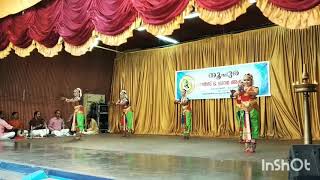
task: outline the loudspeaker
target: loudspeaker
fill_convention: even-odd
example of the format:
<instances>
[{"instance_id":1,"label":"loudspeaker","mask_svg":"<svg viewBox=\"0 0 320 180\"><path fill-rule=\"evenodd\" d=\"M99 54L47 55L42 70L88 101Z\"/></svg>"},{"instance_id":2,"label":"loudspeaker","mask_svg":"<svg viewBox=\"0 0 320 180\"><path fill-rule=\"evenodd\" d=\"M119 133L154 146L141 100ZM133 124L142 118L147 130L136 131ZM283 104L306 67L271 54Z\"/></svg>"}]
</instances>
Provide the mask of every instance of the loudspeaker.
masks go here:
<instances>
[{"instance_id":1,"label":"loudspeaker","mask_svg":"<svg viewBox=\"0 0 320 180\"><path fill-rule=\"evenodd\" d=\"M319 180L320 178L320 145L292 145L292 146L289 152L289 159L290 169L288 177L289 180Z\"/></svg>"},{"instance_id":2,"label":"loudspeaker","mask_svg":"<svg viewBox=\"0 0 320 180\"><path fill-rule=\"evenodd\" d=\"M108 133L108 106L105 104L99 104L97 110L98 108L98 112L97 114L98 118L97 118L100 131L103 133Z\"/></svg>"}]
</instances>

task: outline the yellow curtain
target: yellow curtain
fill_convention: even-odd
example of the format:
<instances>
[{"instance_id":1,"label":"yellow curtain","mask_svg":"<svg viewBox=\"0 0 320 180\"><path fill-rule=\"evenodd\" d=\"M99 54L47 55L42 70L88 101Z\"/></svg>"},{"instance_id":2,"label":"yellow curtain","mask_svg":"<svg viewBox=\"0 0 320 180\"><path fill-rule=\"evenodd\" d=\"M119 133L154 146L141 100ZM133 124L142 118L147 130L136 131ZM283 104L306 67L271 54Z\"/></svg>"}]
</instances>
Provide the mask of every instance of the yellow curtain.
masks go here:
<instances>
[{"instance_id":1,"label":"yellow curtain","mask_svg":"<svg viewBox=\"0 0 320 180\"><path fill-rule=\"evenodd\" d=\"M210 24L215 25L219 24L223 25L236 20L239 16L245 13L246 13L247 8L252 5L248 0L241 0L238 4L228 9L222 11L218 11L208 10L201 7L197 4L197 1L195 1L195 6L194 4L195 12L199 12L199 17L204 21Z\"/></svg>"},{"instance_id":2,"label":"yellow curtain","mask_svg":"<svg viewBox=\"0 0 320 180\"><path fill-rule=\"evenodd\" d=\"M257 6L261 11L265 17L266 17L271 21L276 24L290 29L301 29L308 28L308 27L316 25L320 25L320 5L308 10L298 12L285 10L274 5L268 0L257 0Z\"/></svg>"},{"instance_id":3,"label":"yellow curtain","mask_svg":"<svg viewBox=\"0 0 320 180\"><path fill-rule=\"evenodd\" d=\"M111 101L115 102L119 97L120 89L126 89L134 112L134 125L136 134L155 134L172 135L177 134L181 131L180 124L180 107L174 104L175 71L229 65L262 61L270 61L271 90L272 96L259 98L261 127L261 137L269 137L283 139L300 139L303 135L303 96L293 93L292 82L301 80L302 70L302 64L306 63L312 81L320 81L320 52L319 25L305 30L290 30L279 27L275 27L245 32L237 34L220 36L170 47L123 54L119 54L115 61L111 97ZM193 135L206 136L234 136L238 134L238 125L234 115L234 108L231 99L221 99L217 100L192 100L193 114ZM319 115L320 107L320 97L319 92L311 94L311 102L312 132L314 138L320 139ZM109 110L109 121L112 132L119 132L120 109L112 105Z\"/></svg>"},{"instance_id":4,"label":"yellow curtain","mask_svg":"<svg viewBox=\"0 0 320 180\"><path fill-rule=\"evenodd\" d=\"M1 10L0 13L0 18L2 18L12 14L15 14L33 6L42 0L1 0L0 3Z\"/></svg>"}]
</instances>

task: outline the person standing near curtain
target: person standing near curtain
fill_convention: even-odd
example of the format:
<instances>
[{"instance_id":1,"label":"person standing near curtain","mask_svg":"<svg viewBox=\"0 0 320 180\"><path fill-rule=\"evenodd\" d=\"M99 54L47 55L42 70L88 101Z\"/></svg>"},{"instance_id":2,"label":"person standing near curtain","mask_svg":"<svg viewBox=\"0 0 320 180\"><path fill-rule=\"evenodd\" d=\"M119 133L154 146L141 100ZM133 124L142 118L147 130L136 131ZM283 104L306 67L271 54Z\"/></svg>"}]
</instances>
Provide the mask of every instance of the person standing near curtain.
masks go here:
<instances>
[{"instance_id":1,"label":"person standing near curtain","mask_svg":"<svg viewBox=\"0 0 320 180\"><path fill-rule=\"evenodd\" d=\"M191 130L192 130L192 111L190 103L190 101L187 97L187 93L186 89L183 89L182 92L182 96L180 100L175 100L175 104L179 104L182 106L181 123L181 127L182 125L184 139L189 139Z\"/></svg>"},{"instance_id":2,"label":"person standing near curtain","mask_svg":"<svg viewBox=\"0 0 320 180\"><path fill-rule=\"evenodd\" d=\"M245 143L245 147L244 151L252 153L255 152L256 148L256 140L258 139L259 135L259 112L258 108L259 108L256 97L257 96L259 92L259 88L253 86L253 76L250 74L245 74L243 80L243 89L239 90L240 88L236 91L231 91L231 95L232 97L237 99L236 104L236 105L239 109L238 113L237 114L238 118L240 121L240 129L242 129L242 138Z\"/></svg>"},{"instance_id":3,"label":"person standing near curtain","mask_svg":"<svg viewBox=\"0 0 320 180\"><path fill-rule=\"evenodd\" d=\"M116 105L120 106L120 107L122 110L122 116L120 122L120 124L123 134L124 137L129 135L129 134L133 133L133 112L131 109L131 108L127 93L125 90L121 90L120 94L120 98L117 102Z\"/></svg>"},{"instance_id":4,"label":"person standing near curtain","mask_svg":"<svg viewBox=\"0 0 320 180\"><path fill-rule=\"evenodd\" d=\"M82 95L82 91L80 88L76 88L73 92L74 97L70 99L63 97L61 98L66 102L75 104L74 105L74 112L72 118L71 132L78 132L77 136L77 140L81 138L81 134L84 132L85 128L85 121L84 108L82 105L81 101Z\"/></svg>"}]
</instances>

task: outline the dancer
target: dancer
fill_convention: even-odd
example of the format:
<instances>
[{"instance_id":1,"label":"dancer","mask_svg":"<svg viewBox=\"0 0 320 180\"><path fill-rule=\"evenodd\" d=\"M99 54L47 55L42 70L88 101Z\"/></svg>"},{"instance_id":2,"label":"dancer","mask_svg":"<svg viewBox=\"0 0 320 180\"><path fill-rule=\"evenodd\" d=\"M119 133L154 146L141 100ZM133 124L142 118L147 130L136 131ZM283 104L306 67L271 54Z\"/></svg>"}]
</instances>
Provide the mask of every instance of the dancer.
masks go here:
<instances>
[{"instance_id":1,"label":"dancer","mask_svg":"<svg viewBox=\"0 0 320 180\"><path fill-rule=\"evenodd\" d=\"M72 122L71 131L76 132L77 136L76 140L81 138L81 135L84 131L85 129L84 120L85 122L84 107L81 105L82 91L80 88L76 88L73 92L74 97L70 99L63 97L61 98L66 102L75 104L74 105L74 112L72 118Z\"/></svg>"},{"instance_id":2,"label":"dancer","mask_svg":"<svg viewBox=\"0 0 320 180\"><path fill-rule=\"evenodd\" d=\"M117 102L116 105L120 106L120 107L122 110L122 115L120 123L122 132L124 137L130 135L132 132L133 134L133 112L130 105L127 93L125 90L121 90L120 94L120 98Z\"/></svg>"},{"instance_id":3,"label":"dancer","mask_svg":"<svg viewBox=\"0 0 320 180\"><path fill-rule=\"evenodd\" d=\"M234 99L234 103L237 105L235 109L236 113L236 117L239 124L239 143L243 144L246 142L243 139L243 121L241 121L240 114L241 116L241 111L243 111L239 108L238 104L241 104L241 96L238 96L238 97ZM239 92L237 93L242 94L244 93L244 82L241 80L238 85L238 91L235 90L231 90L231 94L230 97L233 98L235 92Z\"/></svg>"},{"instance_id":4,"label":"dancer","mask_svg":"<svg viewBox=\"0 0 320 180\"><path fill-rule=\"evenodd\" d=\"M190 103L190 100L188 99L186 95L187 91L185 88L183 91L182 89L182 96L180 100L175 100L175 104L179 104L182 106L181 123L182 126L184 139L189 139L191 130L192 130L192 111Z\"/></svg>"},{"instance_id":5,"label":"dancer","mask_svg":"<svg viewBox=\"0 0 320 180\"><path fill-rule=\"evenodd\" d=\"M258 104L256 99L256 95L257 97L259 91L258 87L254 87L253 84L253 76L250 74L245 74L242 83L240 83L239 88L238 90L232 90L231 92L231 96L236 99L236 105L239 109L240 110L236 113L240 121L240 129L242 130L241 135L242 133L242 139L245 143L245 152L249 152L251 153L255 152L256 148L256 143L257 139L259 136L259 115Z\"/></svg>"}]
</instances>

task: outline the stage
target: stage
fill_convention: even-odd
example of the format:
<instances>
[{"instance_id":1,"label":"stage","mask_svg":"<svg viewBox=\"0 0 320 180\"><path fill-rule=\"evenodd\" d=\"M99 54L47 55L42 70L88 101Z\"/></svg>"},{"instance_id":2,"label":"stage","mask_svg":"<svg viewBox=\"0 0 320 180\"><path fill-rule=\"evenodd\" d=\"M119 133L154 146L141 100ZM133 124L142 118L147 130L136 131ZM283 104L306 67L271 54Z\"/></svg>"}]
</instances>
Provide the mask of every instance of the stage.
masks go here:
<instances>
[{"instance_id":1,"label":"stage","mask_svg":"<svg viewBox=\"0 0 320 180\"><path fill-rule=\"evenodd\" d=\"M276 159L287 159L290 145L301 143L300 141L258 140L257 152L253 154L245 154L243 151L243 145L238 144L237 139L211 138L205 138L193 137L189 140L184 140L182 137L174 136L135 135L130 137L122 137L117 134L102 134L94 136L85 136L80 140L76 140L72 137L67 137L61 138L55 137L29 140L17 142L11 141L0 141L0 159L7 161L61 169L69 171L92 175L101 176L113 179L195 179L211 179L228 180L243 179L248 180L287 179L288 171L282 171L278 172L272 171L262 171L262 158L266 162L270 162ZM4 177L0 170L0 178Z\"/></svg>"}]
</instances>

